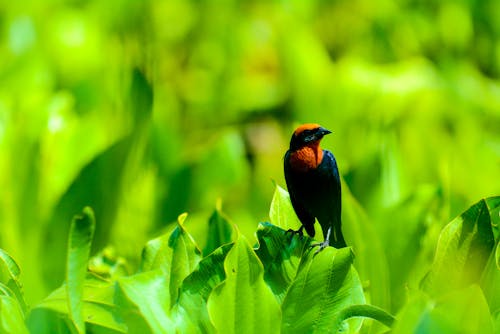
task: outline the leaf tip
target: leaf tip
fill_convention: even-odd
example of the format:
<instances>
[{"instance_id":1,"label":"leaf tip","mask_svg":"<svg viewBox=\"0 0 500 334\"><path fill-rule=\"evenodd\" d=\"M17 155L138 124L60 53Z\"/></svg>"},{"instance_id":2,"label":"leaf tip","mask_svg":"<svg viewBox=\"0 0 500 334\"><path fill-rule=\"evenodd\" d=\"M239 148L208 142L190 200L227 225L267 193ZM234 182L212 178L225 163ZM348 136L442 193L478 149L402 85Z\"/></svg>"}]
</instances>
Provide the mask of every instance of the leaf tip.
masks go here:
<instances>
[{"instance_id":1,"label":"leaf tip","mask_svg":"<svg viewBox=\"0 0 500 334\"><path fill-rule=\"evenodd\" d=\"M183 213L179 215L177 220L180 226L181 224L181 227L184 223L188 215L188 213L186 212L184 213Z\"/></svg>"},{"instance_id":2,"label":"leaf tip","mask_svg":"<svg viewBox=\"0 0 500 334\"><path fill-rule=\"evenodd\" d=\"M216 202L215 207L218 212L221 212L222 210L222 200L219 196L219 198L217 198Z\"/></svg>"}]
</instances>

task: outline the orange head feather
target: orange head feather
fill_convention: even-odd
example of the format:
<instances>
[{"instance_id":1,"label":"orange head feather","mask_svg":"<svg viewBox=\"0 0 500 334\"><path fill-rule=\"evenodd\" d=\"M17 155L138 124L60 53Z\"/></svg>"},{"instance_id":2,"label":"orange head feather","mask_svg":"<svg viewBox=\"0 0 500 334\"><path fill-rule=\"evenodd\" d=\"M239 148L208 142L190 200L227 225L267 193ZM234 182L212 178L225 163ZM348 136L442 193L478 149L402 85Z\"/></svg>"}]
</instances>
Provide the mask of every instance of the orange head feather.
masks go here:
<instances>
[{"instance_id":1,"label":"orange head feather","mask_svg":"<svg viewBox=\"0 0 500 334\"><path fill-rule=\"evenodd\" d=\"M292 166L297 170L302 170L304 171L315 168L321 163L323 156L323 152L319 145L321 140L324 135L331 133L330 131L322 127L318 124L312 123L308 123L300 126L295 130L290 143L291 156L290 157Z\"/></svg>"},{"instance_id":2,"label":"orange head feather","mask_svg":"<svg viewBox=\"0 0 500 334\"><path fill-rule=\"evenodd\" d=\"M306 123L301 125L294 131L294 135L297 136L298 136L303 132L307 130L312 130L319 129L321 126L319 124L313 123Z\"/></svg>"}]
</instances>

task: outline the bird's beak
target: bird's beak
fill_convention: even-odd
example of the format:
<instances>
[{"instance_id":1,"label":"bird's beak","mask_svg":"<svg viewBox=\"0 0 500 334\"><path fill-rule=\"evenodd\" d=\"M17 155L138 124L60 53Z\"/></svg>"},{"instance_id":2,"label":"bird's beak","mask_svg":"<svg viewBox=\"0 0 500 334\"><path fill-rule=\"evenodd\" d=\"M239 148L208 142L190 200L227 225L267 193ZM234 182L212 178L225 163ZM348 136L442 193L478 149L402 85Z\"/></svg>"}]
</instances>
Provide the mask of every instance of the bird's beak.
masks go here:
<instances>
[{"instance_id":1,"label":"bird's beak","mask_svg":"<svg viewBox=\"0 0 500 334\"><path fill-rule=\"evenodd\" d=\"M318 130L317 135L321 137L325 136L324 135L330 134L333 132L325 128L321 127Z\"/></svg>"}]
</instances>

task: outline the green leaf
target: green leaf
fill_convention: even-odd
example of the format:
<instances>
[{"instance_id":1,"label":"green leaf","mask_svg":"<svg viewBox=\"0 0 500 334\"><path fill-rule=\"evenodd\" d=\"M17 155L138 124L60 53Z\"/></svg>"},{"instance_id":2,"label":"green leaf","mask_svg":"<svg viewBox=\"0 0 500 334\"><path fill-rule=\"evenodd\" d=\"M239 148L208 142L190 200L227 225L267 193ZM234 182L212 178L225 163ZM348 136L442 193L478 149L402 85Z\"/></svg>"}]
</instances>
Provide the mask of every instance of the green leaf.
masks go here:
<instances>
[{"instance_id":1,"label":"green leaf","mask_svg":"<svg viewBox=\"0 0 500 334\"><path fill-rule=\"evenodd\" d=\"M25 325L24 320L23 312L17 300L11 296L5 295L0 294L0 333L11 334L20 334L29 333Z\"/></svg>"},{"instance_id":2,"label":"green leaf","mask_svg":"<svg viewBox=\"0 0 500 334\"><path fill-rule=\"evenodd\" d=\"M71 224L68 245L66 284L68 299L69 317L78 333L86 333L83 311L83 301L84 285L87 269L87 264L89 257L95 226L94 214L91 208L85 207L82 214L75 216Z\"/></svg>"},{"instance_id":3,"label":"green leaf","mask_svg":"<svg viewBox=\"0 0 500 334\"><path fill-rule=\"evenodd\" d=\"M97 275L106 279L116 280L118 278L126 275L128 271L127 260L122 257L117 255L115 250L113 246L108 246L93 256L89 260L89 271Z\"/></svg>"},{"instance_id":4,"label":"green leaf","mask_svg":"<svg viewBox=\"0 0 500 334\"><path fill-rule=\"evenodd\" d=\"M342 194L343 198L342 215L343 224L342 228L349 245L351 245L356 255L356 261L355 266L364 284L368 280L369 288L369 297L370 303L386 309L390 307L391 293L389 284L390 278L386 255L382 246L379 234L375 229L373 223L364 210L351 193L346 183L342 183Z\"/></svg>"},{"instance_id":5,"label":"green leaf","mask_svg":"<svg viewBox=\"0 0 500 334\"><path fill-rule=\"evenodd\" d=\"M430 271L421 284L425 290L433 295L439 295L457 289L465 287L473 283L479 283L482 274L485 268L489 258L495 248L495 243L489 211L487 204L485 200L481 200L447 225L443 230L440 235L434 260Z\"/></svg>"},{"instance_id":6,"label":"green leaf","mask_svg":"<svg viewBox=\"0 0 500 334\"><path fill-rule=\"evenodd\" d=\"M177 301L178 296L178 292L183 280L192 272L201 259L201 252L194 241L190 234L184 229L183 225L186 215L181 215L176 227L168 237L165 235L148 242L143 252L143 259L141 267L141 271L146 271L160 269L166 272L168 269L170 281L168 285L170 292L170 305L174 305Z\"/></svg>"},{"instance_id":7,"label":"green leaf","mask_svg":"<svg viewBox=\"0 0 500 334\"><path fill-rule=\"evenodd\" d=\"M195 317L191 316L188 318L193 318L196 323L197 328L202 331L209 333L215 331L208 314L206 304L210 294L214 288L222 282L225 278L224 265L224 261L233 244L225 244L214 251L208 256L201 260L197 267L183 282L181 288L178 304L175 305L178 316L182 313L189 315L197 314Z\"/></svg>"},{"instance_id":8,"label":"green leaf","mask_svg":"<svg viewBox=\"0 0 500 334\"><path fill-rule=\"evenodd\" d=\"M188 276L184 280L181 287L181 296L185 294L194 295L198 295L207 301L210 294L214 287L221 283L226 277L224 269L224 261L231 248L233 247L233 244L225 244L218 248L209 255L201 260L195 270Z\"/></svg>"},{"instance_id":9,"label":"green leaf","mask_svg":"<svg viewBox=\"0 0 500 334\"><path fill-rule=\"evenodd\" d=\"M0 249L0 282L5 282L12 279L18 281L20 274L20 268L12 257L6 252L2 249Z\"/></svg>"},{"instance_id":10,"label":"green leaf","mask_svg":"<svg viewBox=\"0 0 500 334\"><path fill-rule=\"evenodd\" d=\"M102 279L89 273L84 283L83 300L83 314L87 327L91 327L95 332L99 329L112 333L127 333L127 328L123 322L116 317L118 311L118 307L115 303L115 287L114 283ZM51 321L60 323L54 325L60 327L66 327L67 321L69 317L68 300L68 290L67 286L63 286L54 291L44 300L33 308L28 319L29 328L36 328L39 333L52 333L51 326L44 331L39 328L48 325ZM58 316L53 316L55 312Z\"/></svg>"},{"instance_id":11,"label":"green leaf","mask_svg":"<svg viewBox=\"0 0 500 334\"><path fill-rule=\"evenodd\" d=\"M491 253L491 254L481 278L480 285L488 302L489 307L493 313L500 312L500 267L499 263L500 251L500 243L497 242L496 247L496 251Z\"/></svg>"},{"instance_id":12,"label":"green leaf","mask_svg":"<svg viewBox=\"0 0 500 334\"><path fill-rule=\"evenodd\" d=\"M282 307L283 315L282 332L291 333L321 333L330 331L333 325L339 323L343 316L342 311L351 305L364 304L365 299L359 278L352 264L353 260L353 255L350 248L334 249L336 248L328 247L316 255L312 251L302 258L298 273L284 300ZM361 320L350 321L350 330L356 331L361 324Z\"/></svg>"},{"instance_id":13,"label":"green leaf","mask_svg":"<svg viewBox=\"0 0 500 334\"><path fill-rule=\"evenodd\" d=\"M246 239L241 234L225 260L224 265L226 280L214 289L208 300L208 312L217 331L221 333L263 333L278 333L281 316L278 303L263 278L264 271L261 263Z\"/></svg>"},{"instance_id":14,"label":"green leaf","mask_svg":"<svg viewBox=\"0 0 500 334\"><path fill-rule=\"evenodd\" d=\"M301 224L292 206L290 199L289 193L278 185L276 185L275 191L272 200L269 214L271 223L286 230L291 229L297 230L301 225Z\"/></svg>"},{"instance_id":15,"label":"green leaf","mask_svg":"<svg viewBox=\"0 0 500 334\"><path fill-rule=\"evenodd\" d=\"M174 323L169 316L170 310L170 299L168 286L170 276L163 270L158 269L141 273L128 277L123 277L118 280L118 285L125 296L131 304L131 307L123 307L127 312L123 316L131 332L139 332L136 330L132 331L131 328L141 328L141 324L137 325L138 320L128 315L134 314L139 316L144 319L152 333L166 333L171 332L174 327Z\"/></svg>"},{"instance_id":16,"label":"green leaf","mask_svg":"<svg viewBox=\"0 0 500 334\"><path fill-rule=\"evenodd\" d=\"M138 68L134 68L132 75L132 81L130 89L130 99L129 103L131 109L131 113L134 117L135 124L139 124L147 120L151 117L153 102L153 88L144 75Z\"/></svg>"},{"instance_id":17,"label":"green leaf","mask_svg":"<svg viewBox=\"0 0 500 334\"><path fill-rule=\"evenodd\" d=\"M232 228L228 220L225 215L221 211L221 205L219 201L215 210L209 220L209 225L207 235L207 244L203 250L203 254L209 254L217 248L222 245L231 242Z\"/></svg>"},{"instance_id":18,"label":"green leaf","mask_svg":"<svg viewBox=\"0 0 500 334\"><path fill-rule=\"evenodd\" d=\"M492 319L484 296L478 285L472 285L464 289L454 291L436 300L432 300L427 296L423 294L413 296L408 302L397 317L392 333L396 334L417 333L452 333L475 334L475 333L494 334L494 329Z\"/></svg>"},{"instance_id":19,"label":"green leaf","mask_svg":"<svg viewBox=\"0 0 500 334\"><path fill-rule=\"evenodd\" d=\"M500 239L500 196L496 196L498 197L492 197L485 199L486 204L488 208L489 214L491 221L494 236L497 243Z\"/></svg>"},{"instance_id":20,"label":"green leaf","mask_svg":"<svg viewBox=\"0 0 500 334\"><path fill-rule=\"evenodd\" d=\"M392 326L395 320L394 316L388 313L384 310L378 307L366 304L362 304L358 305L352 305L345 308L341 311L339 315L336 319L337 323L333 325L333 328L341 329L342 322L350 318L356 317L360 317L373 319L378 321L388 327Z\"/></svg>"},{"instance_id":21,"label":"green leaf","mask_svg":"<svg viewBox=\"0 0 500 334\"><path fill-rule=\"evenodd\" d=\"M308 248L312 239L306 236L301 238L295 235L287 234L286 231L269 223L261 223L257 231L257 236L259 244L259 248L255 250L259 258L262 262L265 270L264 278L266 282L272 290L277 300L281 303L286 293L296 276L302 256Z\"/></svg>"},{"instance_id":22,"label":"green leaf","mask_svg":"<svg viewBox=\"0 0 500 334\"><path fill-rule=\"evenodd\" d=\"M56 288L64 276L64 267L65 259L63 250L66 245L66 239L59 236L69 234L69 227L68 220L85 205L92 207L98 220L106 223L97 225L93 246L94 250L103 248L108 242L119 207L120 201L123 197L122 186L127 176L126 172L134 166L135 160L129 159L131 152L136 153L138 149L137 134L133 133L121 139L96 156L80 172L78 176L72 183L53 210L45 231L43 253L45 257L50 257L52 261L46 261L43 266L43 272L49 287Z\"/></svg>"},{"instance_id":23,"label":"green leaf","mask_svg":"<svg viewBox=\"0 0 500 334\"><path fill-rule=\"evenodd\" d=\"M0 283L4 283L14 294L24 315L27 311L27 306L25 300L21 282L20 281L20 276L21 272L19 267L13 258L6 252L2 249L0 249Z\"/></svg>"}]
</instances>

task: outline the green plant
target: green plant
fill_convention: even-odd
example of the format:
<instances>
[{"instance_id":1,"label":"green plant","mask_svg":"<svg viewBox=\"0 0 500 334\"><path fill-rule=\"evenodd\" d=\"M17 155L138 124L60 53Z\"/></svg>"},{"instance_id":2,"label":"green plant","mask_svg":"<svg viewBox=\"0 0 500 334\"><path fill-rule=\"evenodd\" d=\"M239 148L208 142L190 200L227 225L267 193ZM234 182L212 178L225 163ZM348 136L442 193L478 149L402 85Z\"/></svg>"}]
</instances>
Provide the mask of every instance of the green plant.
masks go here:
<instances>
[{"instance_id":1,"label":"green plant","mask_svg":"<svg viewBox=\"0 0 500 334\"><path fill-rule=\"evenodd\" d=\"M368 319L374 319L396 333L425 332L456 333L493 333L499 322L500 300L500 255L499 246L500 196L481 200L447 225L441 232L433 264L421 282L420 289L408 290L408 301L395 318L381 308L368 304L366 300L372 298L373 291L364 291L351 247L336 249L329 247L315 256L310 247L311 238L292 236L284 231L297 223L285 191L277 186L270 210L271 223L261 223L256 231L258 244L252 247L244 236L231 226L218 207L210 218L205 251L201 251L185 227L186 214L181 215L173 231L148 242L143 251L140 267L132 276L119 269L123 261L104 252L91 259L88 272L87 265L95 224L93 212L89 207L73 219L69 233L65 283L40 303L30 308L24 300L19 267L5 251L0 251L0 333L6 333L216 333L274 333L375 332L381 329Z\"/></svg>"}]
</instances>

